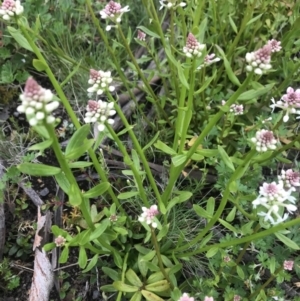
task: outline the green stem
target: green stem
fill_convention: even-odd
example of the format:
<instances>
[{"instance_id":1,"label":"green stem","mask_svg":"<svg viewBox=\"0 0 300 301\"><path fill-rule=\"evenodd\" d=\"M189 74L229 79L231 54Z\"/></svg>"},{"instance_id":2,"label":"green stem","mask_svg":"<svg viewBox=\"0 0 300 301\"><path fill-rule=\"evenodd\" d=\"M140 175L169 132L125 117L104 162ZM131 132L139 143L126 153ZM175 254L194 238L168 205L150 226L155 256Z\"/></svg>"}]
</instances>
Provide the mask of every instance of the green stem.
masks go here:
<instances>
[{"instance_id":1,"label":"green stem","mask_svg":"<svg viewBox=\"0 0 300 301\"><path fill-rule=\"evenodd\" d=\"M283 270L283 266L280 267L275 271L273 275L271 275L269 279L258 289L249 296L249 300L250 300L255 297L260 293L260 291L264 290L275 278L276 280L277 275Z\"/></svg>"},{"instance_id":2,"label":"green stem","mask_svg":"<svg viewBox=\"0 0 300 301\"><path fill-rule=\"evenodd\" d=\"M137 185L138 190L143 202L146 207L149 207L149 203L147 198L139 172L136 168L131 159L124 146L117 135L112 128L107 122L106 126L109 132L118 146L124 157L124 163L128 165L133 173L134 178Z\"/></svg>"},{"instance_id":3,"label":"green stem","mask_svg":"<svg viewBox=\"0 0 300 301\"><path fill-rule=\"evenodd\" d=\"M117 29L118 27L118 32L121 38L128 55L130 56L131 60L134 65L139 76L142 80L147 90L153 99L160 113L165 119L172 128L172 125L170 122L167 114L163 109L159 101L159 100L153 90L148 81L145 77L139 66L136 61L136 59L131 50L120 26L118 24Z\"/></svg>"},{"instance_id":4,"label":"green stem","mask_svg":"<svg viewBox=\"0 0 300 301\"><path fill-rule=\"evenodd\" d=\"M81 126L76 115L75 114L72 108L61 87L55 77L51 69L39 49L35 44L28 33L26 28L19 24L20 29L30 45L36 55L41 62L46 66L45 71L47 74L63 105L71 119L72 122L75 126L78 130ZM93 150L89 149L88 151L89 155L92 160L94 167L99 175L101 180L104 182L109 182L106 176L105 172L98 161L96 156ZM124 213L124 211L119 202L112 188L109 186L108 192L113 201L120 210Z\"/></svg>"},{"instance_id":5,"label":"green stem","mask_svg":"<svg viewBox=\"0 0 300 301\"><path fill-rule=\"evenodd\" d=\"M157 241L156 234L155 236L155 231L151 226L151 234L152 242L154 246L156 253L158 261L158 265L159 265L161 271L165 278L170 284L171 289L175 289L174 288L171 282L169 277L164 268L161 256L159 245Z\"/></svg>"},{"instance_id":6,"label":"green stem","mask_svg":"<svg viewBox=\"0 0 300 301\"><path fill-rule=\"evenodd\" d=\"M183 251L188 249L198 243L207 233L207 232L211 230L220 217L227 203L230 192L231 183L235 181L237 177L240 173L248 164L253 157L257 153L255 149L252 149L247 155L245 159L242 164L238 167L232 175L229 180L221 201L219 206L216 212L212 218L204 229L200 231L198 235L188 243L184 245L177 248L176 247L176 251Z\"/></svg>"},{"instance_id":7,"label":"green stem","mask_svg":"<svg viewBox=\"0 0 300 301\"><path fill-rule=\"evenodd\" d=\"M195 255L202 253L209 250L213 248L224 248L231 247L245 243L249 241L254 241L265 237L274 234L274 233L285 229L296 225L300 225L300 218L296 218L288 222L278 225L274 226L269 229L262 231L258 233L254 234L244 237L216 244L206 246L190 252L176 254L177 259L178 258L188 258ZM168 253L174 252L173 250L169 252Z\"/></svg>"},{"instance_id":8,"label":"green stem","mask_svg":"<svg viewBox=\"0 0 300 301\"><path fill-rule=\"evenodd\" d=\"M170 171L170 177L169 182L162 196L163 201L166 203L170 197L174 186L184 167L191 157L196 151L198 147L209 133L217 124L218 122L225 113L226 112L221 110L212 117L195 142L186 155L186 159L184 163L175 168L172 163ZM230 97L225 106L230 107L238 98L244 91L247 87L252 77L252 73L250 73L243 83L234 94Z\"/></svg>"},{"instance_id":9,"label":"green stem","mask_svg":"<svg viewBox=\"0 0 300 301\"><path fill-rule=\"evenodd\" d=\"M129 135L138 154L139 155L146 173L148 179L153 190L159 206L162 206L162 201L161 196L159 192L150 168L148 162L140 145L136 137L123 112L116 102L115 101L111 94L108 93L108 97L111 102L114 102L115 106L114 107L116 111L128 132Z\"/></svg>"},{"instance_id":10,"label":"green stem","mask_svg":"<svg viewBox=\"0 0 300 301\"><path fill-rule=\"evenodd\" d=\"M180 154L184 150L186 137L187 137L189 126L192 118L192 114L193 114L195 108L193 106L194 95L195 79L195 74L196 60L193 60L192 65L189 71L190 73L190 77L188 78L187 79L190 84L189 89L187 104L186 109L184 112L184 116L182 120L181 126L182 130L180 138L180 143L179 152Z\"/></svg>"},{"instance_id":11,"label":"green stem","mask_svg":"<svg viewBox=\"0 0 300 301\"><path fill-rule=\"evenodd\" d=\"M56 136L53 126L45 123L44 125L46 128L50 136L53 141L52 146L52 148L58 161L63 173L64 173L70 184L71 185L75 185L73 186L77 187L77 191L80 192L80 189L76 180L60 148L60 145ZM94 230L95 228L94 224L91 218L91 216L89 210L86 205L86 201L83 197L81 193L80 194L81 200L80 209L82 213L84 218L88 225L90 229Z\"/></svg>"}]
</instances>

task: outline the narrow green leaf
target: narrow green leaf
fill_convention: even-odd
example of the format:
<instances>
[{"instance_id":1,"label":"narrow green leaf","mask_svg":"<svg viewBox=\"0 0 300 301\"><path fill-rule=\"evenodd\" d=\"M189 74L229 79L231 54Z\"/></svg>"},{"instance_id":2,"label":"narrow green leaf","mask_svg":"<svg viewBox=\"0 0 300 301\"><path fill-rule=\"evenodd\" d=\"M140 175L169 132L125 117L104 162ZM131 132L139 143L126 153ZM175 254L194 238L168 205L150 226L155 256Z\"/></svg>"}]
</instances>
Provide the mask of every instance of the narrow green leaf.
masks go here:
<instances>
[{"instance_id":1,"label":"narrow green leaf","mask_svg":"<svg viewBox=\"0 0 300 301\"><path fill-rule=\"evenodd\" d=\"M88 140L84 140L86 141L82 142L80 146L72 148L65 156L66 159L69 160L75 160L77 159L85 153L88 149L92 147L95 141L93 140L95 139L90 139Z\"/></svg>"},{"instance_id":2,"label":"narrow green leaf","mask_svg":"<svg viewBox=\"0 0 300 301\"><path fill-rule=\"evenodd\" d=\"M34 176L53 176L58 174L62 171L61 170L60 168L42 164L28 163L23 163L17 166L17 168L23 173Z\"/></svg>"},{"instance_id":3,"label":"narrow green leaf","mask_svg":"<svg viewBox=\"0 0 300 301\"><path fill-rule=\"evenodd\" d=\"M231 210L229 214L227 215L226 220L228 222L232 222L234 220L236 213L236 207L234 206Z\"/></svg>"},{"instance_id":4,"label":"narrow green leaf","mask_svg":"<svg viewBox=\"0 0 300 301\"><path fill-rule=\"evenodd\" d=\"M276 232L278 233L274 233L277 238L283 243L290 248L295 250L299 250L300 249L298 245L293 241L284 235L280 233Z\"/></svg>"},{"instance_id":5,"label":"narrow green leaf","mask_svg":"<svg viewBox=\"0 0 300 301\"><path fill-rule=\"evenodd\" d=\"M219 219L219 222L225 227L234 233L237 233L238 232L237 229L232 226L232 225L225 221L221 219Z\"/></svg>"},{"instance_id":6,"label":"narrow green leaf","mask_svg":"<svg viewBox=\"0 0 300 301\"><path fill-rule=\"evenodd\" d=\"M164 301L164 300L155 294L146 290L142 290L141 292L143 296L144 296L147 301Z\"/></svg>"},{"instance_id":7,"label":"narrow green leaf","mask_svg":"<svg viewBox=\"0 0 300 301\"><path fill-rule=\"evenodd\" d=\"M139 278L135 272L131 269L129 269L125 274L125 276L129 283L133 285L138 287L142 287L143 285L143 283Z\"/></svg>"},{"instance_id":8,"label":"narrow green leaf","mask_svg":"<svg viewBox=\"0 0 300 301\"><path fill-rule=\"evenodd\" d=\"M145 145L142 150L143 152L153 145L156 140L158 139L160 132L161 131L158 131L148 144Z\"/></svg>"},{"instance_id":9,"label":"narrow green leaf","mask_svg":"<svg viewBox=\"0 0 300 301\"><path fill-rule=\"evenodd\" d=\"M34 52L30 45L26 39L22 34L20 30L10 26L7 26L7 30L8 30L10 34L20 46L34 53Z\"/></svg>"},{"instance_id":10,"label":"narrow green leaf","mask_svg":"<svg viewBox=\"0 0 300 301\"><path fill-rule=\"evenodd\" d=\"M106 267L102 267L102 271L105 272L103 273L113 280L116 281L120 280L121 277L118 272L114 269L113 269Z\"/></svg>"},{"instance_id":11,"label":"narrow green leaf","mask_svg":"<svg viewBox=\"0 0 300 301\"><path fill-rule=\"evenodd\" d=\"M81 246L79 252L78 264L81 269L84 269L86 267L87 263L87 257L85 249L83 246Z\"/></svg>"},{"instance_id":12,"label":"narrow green leaf","mask_svg":"<svg viewBox=\"0 0 300 301\"><path fill-rule=\"evenodd\" d=\"M239 277L243 280L245 279L245 275L243 269L239 266L235 267L237 268L237 273Z\"/></svg>"},{"instance_id":13,"label":"narrow green leaf","mask_svg":"<svg viewBox=\"0 0 300 301\"><path fill-rule=\"evenodd\" d=\"M128 292L135 292L139 291L139 287L128 285L121 281L115 281L113 284L113 285L118 291L130 293Z\"/></svg>"},{"instance_id":14,"label":"narrow green leaf","mask_svg":"<svg viewBox=\"0 0 300 301\"><path fill-rule=\"evenodd\" d=\"M249 100L251 100L258 97L263 95L267 93L274 87L275 83L271 83L258 89L252 89L245 92L241 94L238 98L238 100L244 101Z\"/></svg>"},{"instance_id":15,"label":"narrow green leaf","mask_svg":"<svg viewBox=\"0 0 300 301\"><path fill-rule=\"evenodd\" d=\"M178 62L174 57L172 54L171 50L169 46L168 46L164 49L167 56L171 62L171 64L172 62L174 66L177 67L178 63Z\"/></svg>"},{"instance_id":16,"label":"narrow green leaf","mask_svg":"<svg viewBox=\"0 0 300 301\"><path fill-rule=\"evenodd\" d=\"M83 168L88 167L93 165L93 163L91 162L82 161L79 161L75 162L69 162L68 165L70 168Z\"/></svg>"},{"instance_id":17,"label":"narrow green leaf","mask_svg":"<svg viewBox=\"0 0 300 301\"><path fill-rule=\"evenodd\" d=\"M84 197L87 198L94 198L99 196L103 194L109 189L110 185L110 183L108 182L103 182L95 186L88 191L83 194Z\"/></svg>"},{"instance_id":18,"label":"narrow green leaf","mask_svg":"<svg viewBox=\"0 0 300 301\"><path fill-rule=\"evenodd\" d=\"M186 78L184 74L184 72L182 68L180 63L178 63L177 66L178 76L180 81L184 87L186 87L187 90L189 90L189 85Z\"/></svg>"},{"instance_id":19,"label":"narrow green leaf","mask_svg":"<svg viewBox=\"0 0 300 301\"><path fill-rule=\"evenodd\" d=\"M62 251L59 259L59 263L63 263L62 264L67 262L69 255L69 249L66 245L63 249L63 251Z\"/></svg>"},{"instance_id":20,"label":"narrow green leaf","mask_svg":"<svg viewBox=\"0 0 300 301\"><path fill-rule=\"evenodd\" d=\"M206 209L207 213L211 216L213 216L215 209L215 199L212 197L210 197L207 201Z\"/></svg>"},{"instance_id":21,"label":"narrow green leaf","mask_svg":"<svg viewBox=\"0 0 300 301\"><path fill-rule=\"evenodd\" d=\"M138 26L137 28L141 30L148 35L152 37L154 37L160 39L160 36L154 32L143 26Z\"/></svg>"},{"instance_id":22,"label":"narrow green leaf","mask_svg":"<svg viewBox=\"0 0 300 301\"><path fill-rule=\"evenodd\" d=\"M176 151L175 151L170 147L166 145L166 144L159 140L153 145L156 147L156 148L170 155L176 155Z\"/></svg>"},{"instance_id":23,"label":"narrow green leaf","mask_svg":"<svg viewBox=\"0 0 300 301\"><path fill-rule=\"evenodd\" d=\"M235 170L234 166L230 158L222 147L223 146L218 145L218 150L221 157L221 158L227 167L229 167L232 171L236 171Z\"/></svg>"},{"instance_id":24,"label":"narrow green leaf","mask_svg":"<svg viewBox=\"0 0 300 301\"><path fill-rule=\"evenodd\" d=\"M217 254L219 250L219 248L217 247L212 247L211 250L210 248L206 254L206 257L209 258L210 258Z\"/></svg>"},{"instance_id":25,"label":"narrow green leaf","mask_svg":"<svg viewBox=\"0 0 300 301\"><path fill-rule=\"evenodd\" d=\"M233 71L228 60L227 59L225 54L223 50L217 45L214 46L218 49L218 50L220 54L221 55L224 62L224 64L226 71L228 77L232 83L238 86L241 86L241 84L236 76Z\"/></svg>"},{"instance_id":26,"label":"narrow green leaf","mask_svg":"<svg viewBox=\"0 0 300 301\"><path fill-rule=\"evenodd\" d=\"M68 143L66 148L65 153L66 156L75 149L81 146L85 139L86 139L90 132L90 124L85 124L85 125L78 129L72 136Z\"/></svg>"},{"instance_id":27,"label":"narrow green leaf","mask_svg":"<svg viewBox=\"0 0 300 301\"><path fill-rule=\"evenodd\" d=\"M81 193L78 188L76 184L71 184L68 192L69 200L69 201L72 206L78 206L80 205L82 201L82 197Z\"/></svg>"},{"instance_id":28,"label":"narrow green leaf","mask_svg":"<svg viewBox=\"0 0 300 301\"><path fill-rule=\"evenodd\" d=\"M237 35L238 29L237 31L237 27L230 15L228 16L229 18L229 22L232 28Z\"/></svg>"},{"instance_id":29,"label":"narrow green leaf","mask_svg":"<svg viewBox=\"0 0 300 301\"><path fill-rule=\"evenodd\" d=\"M194 210L197 215L201 217L207 218L211 219L209 218L212 218L212 216L208 214L208 212L198 205L195 205L194 203L193 208Z\"/></svg>"},{"instance_id":30,"label":"narrow green leaf","mask_svg":"<svg viewBox=\"0 0 300 301\"><path fill-rule=\"evenodd\" d=\"M102 235L107 228L109 224L109 220L108 219L104 219L100 224L96 224L95 226L96 228L92 233L90 236L90 241L92 241L96 239Z\"/></svg>"},{"instance_id":31,"label":"narrow green leaf","mask_svg":"<svg viewBox=\"0 0 300 301\"><path fill-rule=\"evenodd\" d=\"M173 159L171 159L174 166L177 167L184 163L185 162L187 157L186 156L185 154L179 154L181 155L177 155L173 157L171 158Z\"/></svg>"},{"instance_id":32,"label":"narrow green leaf","mask_svg":"<svg viewBox=\"0 0 300 301\"><path fill-rule=\"evenodd\" d=\"M120 193L117 197L117 198L122 200L131 198L132 197L139 195L139 192L135 191L132 191L128 192Z\"/></svg>"},{"instance_id":33,"label":"narrow green leaf","mask_svg":"<svg viewBox=\"0 0 300 301\"><path fill-rule=\"evenodd\" d=\"M157 236L157 241L159 241L167 235L169 228L169 224L165 225L164 224L161 230L160 230Z\"/></svg>"},{"instance_id":34,"label":"narrow green leaf","mask_svg":"<svg viewBox=\"0 0 300 301\"><path fill-rule=\"evenodd\" d=\"M142 295L140 291L137 292L136 291L132 297L131 297L130 301L141 301L142 297Z\"/></svg>"},{"instance_id":35,"label":"narrow green leaf","mask_svg":"<svg viewBox=\"0 0 300 301\"><path fill-rule=\"evenodd\" d=\"M61 172L56 175L55 174L55 178L60 188L67 194L68 194L70 188L70 184L65 175L63 172Z\"/></svg>"},{"instance_id":36,"label":"narrow green leaf","mask_svg":"<svg viewBox=\"0 0 300 301\"><path fill-rule=\"evenodd\" d=\"M94 255L92 259L89 262L87 266L82 272L83 273L85 273L89 271L95 266L96 266L96 265L98 261L98 254Z\"/></svg>"},{"instance_id":37,"label":"narrow green leaf","mask_svg":"<svg viewBox=\"0 0 300 301\"><path fill-rule=\"evenodd\" d=\"M28 150L35 150L42 151L46 149L52 145L53 141L53 139L49 139L37 144L35 144L29 147Z\"/></svg>"},{"instance_id":38,"label":"narrow green leaf","mask_svg":"<svg viewBox=\"0 0 300 301\"><path fill-rule=\"evenodd\" d=\"M33 67L39 72L45 71L48 67L47 64L37 59L33 59Z\"/></svg>"}]
</instances>

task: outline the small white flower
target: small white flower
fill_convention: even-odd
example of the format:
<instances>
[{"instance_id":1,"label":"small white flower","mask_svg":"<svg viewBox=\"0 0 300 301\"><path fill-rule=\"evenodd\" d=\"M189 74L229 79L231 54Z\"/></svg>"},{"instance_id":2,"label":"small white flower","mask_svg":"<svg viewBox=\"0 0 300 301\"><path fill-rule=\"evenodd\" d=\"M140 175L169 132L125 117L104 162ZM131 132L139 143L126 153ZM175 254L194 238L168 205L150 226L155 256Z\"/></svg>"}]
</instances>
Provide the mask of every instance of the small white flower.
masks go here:
<instances>
[{"instance_id":1,"label":"small white flower","mask_svg":"<svg viewBox=\"0 0 300 301\"><path fill-rule=\"evenodd\" d=\"M265 152L268 150L275 150L276 148L277 140L276 140L272 131L264 130L265 129L258 131L257 130L256 136L252 138L251 139L252 142L256 144L256 150L259 152Z\"/></svg>"},{"instance_id":2,"label":"small white flower","mask_svg":"<svg viewBox=\"0 0 300 301\"><path fill-rule=\"evenodd\" d=\"M186 3L185 2L181 2L178 4L177 5L177 0L160 0L159 2L161 6L160 6L159 10L160 10L165 7L169 9L171 8L176 9L178 7L185 7L186 5Z\"/></svg>"},{"instance_id":3,"label":"small white flower","mask_svg":"<svg viewBox=\"0 0 300 301\"><path fill-rule=\"evenodd\" d=\"M160 214L159 213L157 205L152 205L149 209L145 207L142 207L143 214L142 212L141 216L137 219L141 222L145 222L150 225L150 223L153 228L157 228L157 224L154 219L156 215Z\"/></svg>"},{"instance_id":4,"label":"small white flower","mask_svg":"<svg viewBox=\"0 0 300 301\"><path fill-rule=\"evenodd\" d=\"M202 55L202 51L206 48L205 44L201 44L196 40L195 36L191 33L189 33L187 39L185 47L183 47L183 51L187 57L199 57Z\"/></svg>"},{"instance_id":5,"label":"small white flower","mask_svg":"<svg viewBox=\"0 0 300 301\"><path fill-rule=\"evenodd\" d=\"M19 0L13 1L15 0L4 0L0 8L0 17L1 15L4 20L9 20L14 16L18 16L22 14L24 10L24 9Z\"/></svg>"}]
</instances>

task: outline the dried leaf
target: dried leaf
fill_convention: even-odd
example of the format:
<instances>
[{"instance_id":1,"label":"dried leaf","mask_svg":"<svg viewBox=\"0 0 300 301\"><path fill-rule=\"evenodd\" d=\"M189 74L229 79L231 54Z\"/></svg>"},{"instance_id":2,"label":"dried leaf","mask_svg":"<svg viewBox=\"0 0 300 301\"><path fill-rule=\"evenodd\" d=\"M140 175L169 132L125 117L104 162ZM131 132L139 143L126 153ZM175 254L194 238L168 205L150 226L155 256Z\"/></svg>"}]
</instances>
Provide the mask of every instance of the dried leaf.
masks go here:
<instances>
[{"instance_id":1,"label":"dried leaf","mask_svg":"<svg viewBox=\"0 0 300 301\"><path fill-rule=\"evenodd\" d=\"M31 288L29 294L29 301L48 301L49 299L50 292L52 288L53 284L53 271L51 267L51 264L44 250L40 251L38 248L35 250L34 273Z\"/></svg>"}]
</instances>

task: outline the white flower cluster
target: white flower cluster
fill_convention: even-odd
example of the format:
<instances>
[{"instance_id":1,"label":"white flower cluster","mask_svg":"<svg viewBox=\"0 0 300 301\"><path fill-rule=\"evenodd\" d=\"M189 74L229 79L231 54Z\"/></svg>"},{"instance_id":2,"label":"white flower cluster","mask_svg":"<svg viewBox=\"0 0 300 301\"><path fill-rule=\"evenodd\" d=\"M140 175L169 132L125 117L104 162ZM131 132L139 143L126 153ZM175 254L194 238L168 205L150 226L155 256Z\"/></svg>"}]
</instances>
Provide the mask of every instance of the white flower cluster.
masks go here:
<instances>
[{"instance_id":1,"label":"white flower cluster","mask_svg":"<svg viewBox=\"0 0 300 301\"><path fill-rule=\"evenodd\" d=\"M290 214L298 208L294 205L296 198L291 195L293 189L285 189L281 183L278 184L274 182L270 183L264 183L260 188L259 196L252 202L254 208L261 206L265 210L258 212L258 216L263 216L265 221L269 221L272 224L277 224L287 219L289 215L287 212L283 214L285 207Z\"/></svg>"},{"instance_id":2,"label":"white flower cluster","mask_svg":"<svg viewBox=\"0 0 300 301\"><path fill-rule=\"evenodd\" d=\"M285 115L283 118L283 122L287 122L289 119L289 114L300 114L300 89L298 89L294 90L292 87L288 87L286 92L287 93L282 96L280 100L276 102L273 97L272 100L271 98L272 103L270 106L274 111L275 107L281 108L281 109L286 111ZM296 119L300 118L298 116Z\"/></svg>"},{"instance_id":3,"label":"white flower cluster","mask_svg":"<svg viewBox=\"0 0 300 301\"><path fill-rule=\"evenodd\" d=\"M21 113L25 113L28 121L31 126L36 126L34 125L42 124L44 121L49 124L54 123L55 117L49 114L53 111L59 106L59 101L52 101L53 97L51 90L42 88L31 76L26 82L23 94L20 95L20 100L21 98L22 104L17 107L17 111Z\"/></svg>"},{"instance_id":4,"label":"white flower cluster","mask_svg":"<svg viewBox=\"0 0 300 301\"><path fill-rule=\"evenodd\" d=\"M113 1L110 1L105 7L104 9L100 11L101 18L104 19L108 19L114 23L120 23L122 15L126 12L129 12L129 6L122 7L121 4L117 3ZM106 31L109 31L112 27L116 27L112 25L108 25L106 28Z\"/></svg>"},{"instance_id":5,"label":"white flower cluster","mask_svg":"<svg viewBox=\"0 0 300 301\"><path fill-rule=\"evenodd\" d=\"M106 90L110 90L108 91L112 92L115 90L115 86L109 85L111 84L113 80L111 76L111 72L109 71L105 72L101 70L97 71L98 70L91 69L90 72L90 78L88 82L92 86L86 90L90 93L92 93L96 92L98 96L99 95L104 94L102 93Z\"/></svg>"},{"instance_id":6,"label":"white flower cluster","mask_svg":"<svg viewBox=\"0 0 300 301\"><path fill-rule=\"evenodd\" d=\"M12 0L4 0L0 8L0 17L1 15L4 20L9 20L14 16L18 16L22 14L24 10L24 9L19 0L16 1Z\"/></svg>"},{"instance_id":7,"label":"white flower cluster","mask_svg":"<svg viewBox=\"0 0 300 301\"><path fill-rule=\"evenodd\" d=\"M188 37L187 38L186 44L183 48L183 51L187 57L199 57L202 55L202 51L205 49L206 45L204 44L200 44L192 33L189 33Z\"/></svg>"},{"instance_id":8,"label":"white flower cluster","mask_svg":"<svg viewBox=\"0 0 300 301\"><path fill-rule=\"evenodd\" d=\"M160 0L159 2L161 6L160 6L159 10L160 10L164 7L168 8L169 9L176 9L178 7L185 7L186 5L186 3L185 2L181 2L178 4L177 5L177 0Z\"/></svg>"},{"instance_id":9,"label":"white flower cluster","mask_svg":"<svg viewBox=\"0 0 300 301\"><path fill-rule=\"evenodd\" d=\"M142 209L143 213L141 215L138 220L141 222L145 222L148 224L152 224L150 225L154 228L157 228L157 224L154 219L156 215L160 214L159 213L157 205L152 205L149 209L145 207L142 207Z\"/></svg>"},{"instance_id":10,"label":"white flower cluster","mask_svg":"<svg viewBox=\"0 0 300 301\"><path fill-rule=\"evenodd\" d=\"M244 113L244 109L243 105L240 105L234 104L230 106L230 112L233 113L235 114L233 115L242 115Z\"/></svg>"},{"instance_id":11,"label":"white flower cluster","mask_svg":"<svg viewBox=\"0 0 300 301\"><path fill-rule=\"evenodd\" d=\"M248 53L246 55L246 61L248 64L246 68L247 72L255 71L253 72L259 75L260 75L264 73L268 70L272 68L271 63L270 65L271 59L272 47L270 44L266 44L266 45L254 52Z\"/></svg>"},{"instance_id":12,"label":"white flower cluster","mask_svg":"<svg viewBox=\"0 0 300 301\"><path fill-rule=\"evenodd\" d=\"M283 186L286 189L292 189L292 191L296 191L296 188L294 187L299 187L300 185L300 173L298 172L293 171L292 169L285 170L283 170L281 171L281 175L278 175L278 180L279 184Z\"/></svg>"},{"instance_id":13,"label":"white flower cluster","mask_svg":"<svg viewBox=\"0 0 300 301\"><path fill-rule=\"evenodd\" d=\"M114 120L108 117L116 114L116 111L113 109L114 105L113 103L108 103L100 100L96 101L92 100L89 100L88 103L86 110L87 110L84 120L87 123L93 123L97 122L98 124L98 129L99 131L103 131L105 127L104 122L106 121L110 124L114 124Z\"/></svg>"},{"instance_id":14,"label":"white flower cluster","mask_svg":"<svg viewBox=\"0 0 300 301\"><path fill-rule=\"evenodd\" d=\"M258 131L257 131L255 137L251 138L251 141L256 144L256 150L259 152L265 152L269 150L274 150L276 149L277 139L276 140L272 131L264 130L265 129Z\"/></svg>"}]
</instances>

